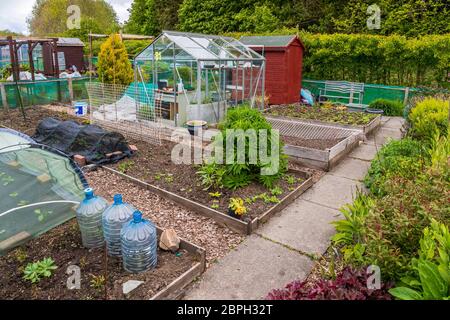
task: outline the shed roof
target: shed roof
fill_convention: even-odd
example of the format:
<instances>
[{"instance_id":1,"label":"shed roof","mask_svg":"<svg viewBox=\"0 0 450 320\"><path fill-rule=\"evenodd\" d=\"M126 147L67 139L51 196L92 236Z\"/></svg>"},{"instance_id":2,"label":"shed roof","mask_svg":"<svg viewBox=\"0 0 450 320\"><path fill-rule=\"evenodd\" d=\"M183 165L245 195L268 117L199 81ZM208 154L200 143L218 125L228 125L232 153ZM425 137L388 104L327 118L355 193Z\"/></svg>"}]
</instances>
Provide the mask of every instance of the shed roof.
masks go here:
<instances>
[{"instance_id":1,"label":"shed roof","mask_svg":"<svg viewBox=\"0 0 450 320\"><path fill-rule=\"evenodd\" d=\"M298 36L294 35L288 35L284 36L244 36L240 38L240 42L248 46L254 46L277 47L286 47Z\"/></svg>"},{"instance_id":2,"label":"shed roof","mask_svg":"<svg viewBox=\"0 0 450 320\"><path fill-rule=\"evenodd\" d=\"M161 42L163 52L170 47L169 42L176 45L181 51L177 53L177 57L181 59L184 56L191 59L207 61L208 60L265 60L261 55L240 42L234 38L215 35L209 35L193 33L170 31L163 31L162 34L136 57L137 60L152 60L154 47L158 47Z\"/></svg>"},{"instance_id":3,"label":"shed roof","mask_svg":"<svg viewBox=\"0 0 450 320\"><path fill-rule=\"evenodd\" d=\"M57 46L70 46L72 47L75 46L84 47L84 44L80 39L76 38L58 38Z\"/></svg>"}]
</instances>

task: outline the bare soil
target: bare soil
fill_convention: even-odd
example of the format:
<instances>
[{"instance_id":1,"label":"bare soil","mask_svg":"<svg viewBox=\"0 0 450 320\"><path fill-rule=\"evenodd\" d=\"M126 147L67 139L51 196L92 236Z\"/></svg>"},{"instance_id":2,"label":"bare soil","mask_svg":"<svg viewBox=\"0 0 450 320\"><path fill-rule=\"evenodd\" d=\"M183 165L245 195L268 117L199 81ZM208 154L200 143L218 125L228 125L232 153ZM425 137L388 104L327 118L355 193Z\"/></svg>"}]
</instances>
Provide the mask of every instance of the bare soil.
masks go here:
<instances>
[{"instance_id":1,"label":"bare soil","mask_svg":"<svg viewBox=\"0 0 450 320\"><path fill-rule=\"evenodd\" d=\"M195 262L195 257L183 250L177 255L171 253L158 250L158 263L157 267L141 274L133 275L123 270L121 259L106 257L103 249L86 249L82 247L79 229L75 219L66 223L29 242L21 247L0 258L0 298L5 299L40 299L44 300L93 299L148 299L164 288L181 275L192 267ZM52 258L58 267L50 278L43 278L35 284L23 279L23 271L27 264L38 261L45 258ZM69 290L66 285L69 275L65 273L70 265L75 265L81 268L81 290ZM146 281L139 288L132 292L130 296L125 297L122 292L122 284L129 280L135 280ZM96 287L93 280L102 276L107 280L98 282ZM107 265L107 272L104 266Z\"/></svg>"},{"instance_id":2,"label":"bare soil","mask_svg":"<svg viewBox=\"0 0 450 320\"><path fill-rule=\"evenodd\" d=\"M325 150L331 148L346 138L336 139L302 139L297 137L283 136L282 135L282 139L285 144L290 145L303 147L315 149L320 150Z\"/></svg>"}]
</instances>

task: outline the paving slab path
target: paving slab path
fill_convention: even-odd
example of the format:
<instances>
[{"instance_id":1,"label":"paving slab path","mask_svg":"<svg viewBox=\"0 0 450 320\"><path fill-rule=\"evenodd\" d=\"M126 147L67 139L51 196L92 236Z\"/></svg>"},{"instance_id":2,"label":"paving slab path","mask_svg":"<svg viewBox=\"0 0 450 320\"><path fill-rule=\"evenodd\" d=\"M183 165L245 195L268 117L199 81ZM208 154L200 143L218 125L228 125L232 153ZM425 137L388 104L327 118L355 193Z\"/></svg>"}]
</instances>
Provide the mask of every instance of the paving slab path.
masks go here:
<instances>
[{"instance_id":1,"label":"paving slab path","mask_svg":"<svg viewBox=\"0 0 450 320\"><path fill-rule=\"evenodd\" d=\"M263 299L273 288L281 288L291 281L305 279L313 268L316 259L326 251L330 244L330 239L336 231L330 222L343 218L339 210L344 204L351 203L358 188L362 188L362 181L378 149L390 139L400 139L402 135L403 118L398 117L383 117L381 128L373 135L369 137L354 150L333 169L325 174L317 183L281 212L270 220L254 234L246 238L238 247L208 269L202 277L185 295L184 299L212 299L216 300L231 299Z\"/></svg>"}]
</instances>

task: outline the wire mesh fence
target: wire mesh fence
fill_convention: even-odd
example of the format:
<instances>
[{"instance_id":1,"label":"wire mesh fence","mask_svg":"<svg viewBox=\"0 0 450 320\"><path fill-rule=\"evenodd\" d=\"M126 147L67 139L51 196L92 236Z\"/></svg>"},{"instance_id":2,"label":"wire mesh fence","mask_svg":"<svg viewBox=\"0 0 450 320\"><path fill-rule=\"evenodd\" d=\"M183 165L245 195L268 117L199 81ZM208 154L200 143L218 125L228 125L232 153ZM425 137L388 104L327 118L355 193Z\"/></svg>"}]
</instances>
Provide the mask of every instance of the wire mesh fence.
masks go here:
<instances>
[{"instance_id":1,"label":"wire mesh fence","mask_svg":"<svg viewBox=\"0 0 450 320\"><path fill-rule=\"evenodd\" d=\"M91 123L99 125L109 130L117 131L128 137L141 140L155 144L160 144L162 139L169 140L174 127L168 123L163 123L160 93L151 86L141 83L133 83L127 86L108 84L96 82L86 84L89 97L90 113Z\"/></svg>"}]
</instances>

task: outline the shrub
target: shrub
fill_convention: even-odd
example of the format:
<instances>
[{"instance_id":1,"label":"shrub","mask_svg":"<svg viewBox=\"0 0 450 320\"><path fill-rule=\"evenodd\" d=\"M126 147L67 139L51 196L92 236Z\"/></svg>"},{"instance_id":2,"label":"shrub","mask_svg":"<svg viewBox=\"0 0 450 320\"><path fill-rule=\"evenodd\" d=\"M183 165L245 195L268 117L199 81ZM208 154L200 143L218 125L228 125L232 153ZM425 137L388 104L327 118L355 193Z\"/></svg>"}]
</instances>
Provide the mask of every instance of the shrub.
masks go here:
<instances>
[{"instance_id":1,"label":"shrub","mask_svg":"<svg viewBox=\"0 0 450 320\"><path fill-rule=\"evenodd\" d=\"M381 284L380 290L374 290L368 289L368 275L365 268L355 270L350 267L345 267L337 276L335 280L327 280L321 279L309 286L306 281L295 281L289 284L283 289L276 289L269 293L266 299L271 300L390 300L391 298L387 290L392 286L389 284Z\"/></svg>"},{"instance_id":2,"label":"shrub","mask_svg":"<svg viewBox=\"0 0 450 320\"><path fill-rule=\"evenodd\" d=\"M432 218L442 223L450 220L450 207L448 202L449 190L448 192L449 179L448 175L433 176L427 172L417 176L412 179L394 176L385 183L386 196L376 199L376 203L365 219L362 233L364 237L359 245L365 246L362 258L357 256L352 261L357 265L377 264L381 268L384 276L391 279L397 279L412 272L411 260L417 253L423 229L430 225Z\"/></svg>"},{"instance_id":3,"label":"shrub","mask_svg":"<svg viewBox=\"0 0 450 320\"><path fill-rule=\"evenodd\" d=\"M423 236L420 242L419 259L413 258L412 263L414 270L414 277L403 277L401 283L405 286L401 286L391 289L389 292L398 299L405 300L450 300L450 263L449 259L450 253L450 233L448 227L444 224L439 224L437 221L433 220L430 227L425 228L423 232Z\"/></svg>"},{"instance_id":4,"label":"shrub","mask_svg":"<svg viewBox=\"0 0 450 320\"><path fill-rule=\"evenodd\" d=\"M422 171L424 164L423 156L425 152L421 143L410 138L397 141L391 141L383 147L378 153L376 157L372 162L364 181L365 185L374 195L381 196L386 193L384 186L385 182L389 180L394 175L406 178L413 178Z\"/></svg>"},{"instance_id":5,"label":"shrub","mask_svg":"<svg viewBox=\"0 0 450 320\"><path fill-rule=\"evenodd\" d=\"M415 105L412 109L409 115L409 119L411 123L411 133L413 137L423 140L429 140L433 138L436 133L442 136L447 136L449 117L449 101L439 98L427 97Z\"/></svg>"},{"instance_id":6,"label":"shrub","mask_svg":"<svg viewBox=\"0 0 450 320\"><path fill-rule=\"evenodd\" d=\"M272 146L272 138L276 139L279 136L273 136L272 127L257 109L253 109L246 105L234 108L229 109L225 121L219 125L221 132L222 139L216 139L215 142L218 146L223 148L223 165L213 162L205 163L197 173L201 175L203 184L206 188L223 186L234 190L248 185L253 181L258 181L268 188L272 188L275 181L282 177L287 169L287 163L286 156L282 153L283 145L278 138L277 144ZM226 150L227 143L232 145L234 152L232 159L226 159ZM261 151L263 142L267 144L267 158L265 162L261 155ZM266 130L268 136L264 137L259 135L259 130ZM256 163L251 156L251 152L257 156ZM277 168L271 167L278 159ZM253 130L253 135L246 130ZM243 158L238 157L241 152ZM252 139L256 144L250 143ZM235 131L227 131L231 129ZM267 139L263 141L261 139Z\"/></svg>"},{"instance_id":7,"label":"shrub","mask_svg":"<svg viewBox=\"0 0 450 320\"><path fill-rule=\"evenodd\" d=\"M99 78L102 82L112 84L129 85L133 80L133 70L124 44L118 34L113 34L102 44L97 67Z\"/></svg>"},{"instance_id":8,"label":"shrub","mask_svg":"<svg viewBox=\"0 0 450 320\"><path fill-rule=\"evenodd\" d=\"M384 115L389 116L401 116L403 115L404 105L401 101L397 100L392 100L384 99L380 98L370 103L369 108L384 110Z\"/></svg>"}]
</instances>

